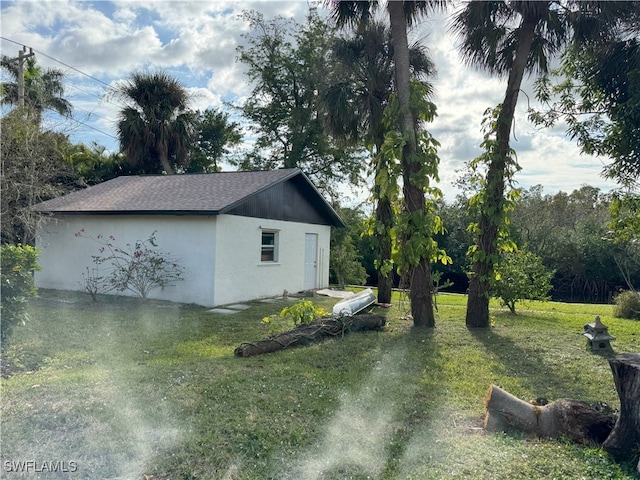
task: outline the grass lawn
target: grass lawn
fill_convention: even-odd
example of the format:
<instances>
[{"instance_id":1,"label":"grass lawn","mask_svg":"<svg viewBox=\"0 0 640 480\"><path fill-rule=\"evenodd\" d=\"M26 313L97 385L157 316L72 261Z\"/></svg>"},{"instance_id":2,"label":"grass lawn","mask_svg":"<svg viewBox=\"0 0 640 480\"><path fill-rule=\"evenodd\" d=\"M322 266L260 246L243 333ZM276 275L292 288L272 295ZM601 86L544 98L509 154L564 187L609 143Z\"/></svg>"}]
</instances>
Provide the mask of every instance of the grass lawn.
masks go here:
<instances>
[{"instance_id":1,"label":"grass lawn","mask_svg":"<svg viewBox=\"0 0 640 480\"><path fill-rule=\"evenodd\" d=\"M3 363L11 365L11 376L2 379L1 401L2 478L140 479L151 474L154 479L280 479L633 479L633 465L618 465L594 445L578 445L567 441L529 438L517 432L508 434L487 433L481 429L485 395L490 385L496 383L520 398L566 398L606 402L616 409L620 407L606 355L593 354L584 347L583 326L598 314L617 340L612 344L617 353L640 352L640 322L612 318L612 306L531 302L523 303L516 317L494 306L492 330L471 332L464 326L465 296L439 294L436 329L415 332L407 318L408 300L396 297L392 309L380 310L389 320L384 331L353 334L316 345L243 359L232 356L238 344L267 336L268 330L289 328L277 322L266 325L261 320L291 303L250 302L250 308L232 315L213 314L201 307L103 296L96 303L83 294L43 291L30 305L31 321L15 329ZM337 299L317 297L313 301L329 310ZM17 462L32 462L29 473L16 473ZM35 470L57 469L51 462L59 462L56 473Z\"/></svg>"}]
</instances>

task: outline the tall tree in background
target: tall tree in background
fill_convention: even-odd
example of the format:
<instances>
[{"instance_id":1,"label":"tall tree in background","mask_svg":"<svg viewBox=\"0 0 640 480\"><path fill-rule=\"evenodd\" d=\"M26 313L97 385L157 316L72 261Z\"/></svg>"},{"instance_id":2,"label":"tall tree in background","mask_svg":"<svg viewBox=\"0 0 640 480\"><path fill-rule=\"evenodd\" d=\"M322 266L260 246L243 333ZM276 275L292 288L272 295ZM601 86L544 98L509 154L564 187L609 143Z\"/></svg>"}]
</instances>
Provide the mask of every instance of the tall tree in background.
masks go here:
<instances>
[{"instance_id":1,"label":"tall tree in background","mask_svg":"<svg viewBox=\"0 0 640 480\"><path fill-rule=\"evenodd\" d=\"M26 119L19 110L15 110L1 118L0 131L0 171L1 208L0 212L2 243L20 243L33 246L39 217L31 208L35 204L66 193L78 187L77 176L72 165L68 160L68 154L72 147L67 137L59 132L44 131L30 119Z\"/></svg>"},{"instance_id":2,"label":"tall tree in background","mask_svg":"<svg viewBox=\"0 0 640 480\"><path fill-rule=\"evenodd\" d=\"M267 169L300 167L323 190L327 191L336 180L348 179L357 183L361 169L361 155L356 155L351 148L338 147L325 132L322 119L319 114L320 93L327 87L328 74L331 70L330 46L334 38L333 29L320 18L315 9L311 9L304 26L280 17L267 21L261 14L254 11L245 12L244 17L250 24L251 32L245 35L247 46L238 47L238 61L248 66L248 77L254 85L252 92L240 109L243 115L252 122L257 137L254 150L239 166L243 169Z\"/></svg>"},{"instance_id":3,"label":"tall tree in background","mask_svg":"<svg viewBox=\"0 0 640 480\"><path fill-rule=\"evenodd\" d=\"M24 104L28 117L37 125L42 124L42 116L45 110L53 110L59 114L67 117L71 116L73 110L71 104L63 98L64 90L64 73L57 69L44 69L38 65L34 56L26 59L23 73L24 77ZM18 78L20 74L18 62L3 54L0 61L1 66L11 77L13 81L0 83L0 103L4 105L19 106Z\"/></svg>"},{"instance_id":4,"label":"tall tree in background","mask_svg":"<svg viewBox=\"0 0 640 480\"><path fill-rule=\"evenodd\" d=\"M477 237L470 280L466 319L468 328L489 327L489 287L495 263L498 257L497 250L500 231L504 224L506 215L505 180L508 170L514 163L510 144L510 134L519 93L524 75L528 72L547 72L549 60L560 51L570 40L581 41L585 35L596 36L608 27L609 12L615 11L622 2L532 1L498 1L494 2L469 2L455 17L453 27L461 42L461 53L470 64L498 75L509 75L504 99L493 122L493 136L486 136L484 145L486 152L483 158L488 164L484 188L479 201L480 211L476 227Z\"/></svg>"},{"instance_id":5,"label":"tall tree in background","mask_svg":"<svg viewBox=\"0 0 640 480\"><path fill-rule=\"evenodd\" d=\"M403 212L405 216L405 242L411 242L412 253L408 258L409 294L414 325L431 327L435 325L435 319L433 301L433 281L431 272L432 250L432 243L427 239L418 240L419 232L425 232L424 224L431 221L427 218L434 215L428 208L425 195L429 185L429 176L437 176L437 163L433 155L425 157L419 151L419 123L412 108L411 74L407 28L441 2L413 1L389 1L387 7L393 45L394 81L398 103L397 118L401 147L400 162L403 180ZM340 27L347 24L356 25L370 21L377 2L337 1L328 3L332 6L334 19ZM433 144L426 147L432 151Z\"/></svg>"},{"instance_id":6,"label":"tall tree in background","mask_svg":"<svg viewBox=\"0 0 640 480\"><path fill-rule=\"evenodd\" d=\"M568 194L563 192L543 196L542 186L538 185L527 190L523 190L513 213L510 228L514 240L519 247L524 247L541 257L547 268L555 270L553 298L560 301L579 302L608 303L618 288L624 287L624 281L615 268L620 251L608 240L610 195L600 192L597 188L584 186Z\"/></svg>"},{"instance_id":7,"label":"tall tree in background","mask_svg":"<svg viewBox=\"0 0 640 480\"><path fill-rule=\"evenodd\" d=\"M190 144L193 138L195 117L193 112L189 110L189 94L178 80L163 72L151 73L138 71L133 73L130 79L114 88L110 94L123 102L124 106L120 112L117 128L121 149L126 155L126 162L134 173L159 173L174 174L177 167L188 165Z\"/></svg>"},{"instance_id":8,"label":"tall tree in background","mask_svg":"<svg viewBox=\"0 0 640 480\"><path fill-rule=\"evenodd\" d=\"M221 170L220 163L224 155L229 153L228 147L238 146L242 140L242 135L238 122L229 122L229 114L211 109L206 110L195 114L194 129L195 135L189 151L189 164L184 170L189 173L199 173L216 172Z\"/></svg>"},{"instance_id":9,"label":"tall tree in background","mask_svg":"<svg viewBox=\"0 0 640 480\"><path fill-rule=\"evenodd\" d=\"M392 249L393 245L391 230L394 226L393 204L397 199L397 175L389 170L389 165L382 156L382 147L385 140L386 128L383 121L383 113L393 93L393 50L389 28L381 22L359 24L353 36L340 38L335 41L332 51L337 63L334 82L323 94L323 108L326 126L331 134L351 144L364 143L373 154L371 167L374 176L373 199L375 203L375 221L370 230L377 248L376 264L378 293L378 303L390 303L393 283ZM435 75L435 68L424 47L414 44L410 49L410 60L413 77L423 81L431 89L425 77Z\"/></svg>"},{"instance_id":10,"label":"tall tree in background","mask_svg":"<svg viewBox=\"0 0 640 480\"><path fill-rule=\"evenodd\" d=\"M616 262L626 277L628 268L624 264L635 255L637 239L640 235L640 107L640 2L625 2L621 8L624 15L615 15L611 28L605 29L601 35L569 50L563 57L562 66L537 82L537 98L545 104L544 111L530 111L530 118L539 125L551 126L561 119L567 122L569 136L576 140L583 152L611 159L603 170L605 176L617 182L621 188L616 191L611 203L612 219L609 226L616 249L625 249L624 260Z\"/></svg>"}]
</instances>

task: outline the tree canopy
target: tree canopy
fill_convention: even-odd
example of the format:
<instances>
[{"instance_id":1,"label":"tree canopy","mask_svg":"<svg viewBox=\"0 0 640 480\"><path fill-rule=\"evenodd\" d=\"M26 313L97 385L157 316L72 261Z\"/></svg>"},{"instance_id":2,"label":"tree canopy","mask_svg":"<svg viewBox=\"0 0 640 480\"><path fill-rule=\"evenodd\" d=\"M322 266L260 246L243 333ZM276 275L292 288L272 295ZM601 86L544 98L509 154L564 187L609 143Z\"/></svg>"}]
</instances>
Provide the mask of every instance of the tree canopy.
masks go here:
<instances>
[{"instance_id":1,"label":"tree canopy","mask_svg":"<svg viewBox=\"0 0 640 480\"><path fill-rule=\"evenodd\" d=\"M66 193L79 186L77 183L78 177L71 163L66 160L73 145L65 135L50 131L45 131L24 116L21 110L17 109L4 116L1 121L0 130L0 154L1 174L0 178L1 220L2 243L19 243L32 245L39 217L29 208L37 203Z\"/></svg>"},{"instance_id":2,"label":"tree canopy","mask_svg":"<svg viewBox=\"0 0 640 480\"><path fill-rule=\"evenodd\" d=\"M563 56L561 66L538 80L536 87L536 96L546 106L541 110L530 110L530 118L538 125L550 126L562 119L567 122L569 135L576 140L583 152L611 159L602 172L605 176L616 181L623 187L637 189L637 180L640 173L640 160L638 148L640 144L640 17L640 5L636 2L624 2L624 15L620 15L604 35L568 50Z\"/></svg>"},{"instance_id":3,"label":"tree canopy","mask_svg":"<svg viewBox=\"0 0 640 480\"><path fill-rule=\"evenodd\" d=\"M52 68L44 69L38 64L35 56L31 56L26 59L23 69L24 87L24 105L26 114L39 126L42 122L42 115L45 110L52 110L63 116L70 117L73 111L71 103L64 98L64 74L61 70ZM17 59L13 59L3 54L0 60L0 65L10 76L13 81L0 83L0 103L4 105L19 106L20 100L18 87L20 71Z\"/></svg>"},{"instance_id":4,"label":"tree canopy","mask_svg":"<svg viewBox=\"0 0 640 480\"><path fill-rule=\"evenodd\" d=\"M125 160L129 167L140 173L159 173L174 174L177 168L188 165L190 144L194 136L195 116L189 108L189 96L186 90L177 79L163 72L151 72L135 71L129 79L112 90L111 95L124 103L119 115L117 128L121 149L126 155Z\"/></svg>"},{"instance_id":5,"label":"tree canopy","mask_svg":"<svg viewBox=\"0 0 640 480\"><path fill-rule=\"evenodd\" d=\"M185 168L186 173L206 173L220 171L223 158L230 153L230 148L238 146L243 138L239 123L230 121L230 114L212 109L208 109L202 112L195 112L194 129L195 133L193 141L190 147L188 164Z\"/></svg>"},{"instance_id":6,"label":"tree canopy","mask_svg":"<svg viewBox=\"0 0 640 480\"><path fill-rule=\"evenodd\" d=\"M392 283L395 271L392 260L395 221L394 204L398 202L399 186L398 182L399 168L382 155L387 129L384 120L384 111L390 104L394 90L393 44L389 28L381 22L361 23L351 35L337 38L333 44L332 53L336 63L335 74L329 87L323 92L321 105L326 128L331 135L348 144L366 146L371 153L369 169L373 176L372 199L375 203L375 219L369 230L377 247L376 266L378 273L378 302L391 304ZM435 75L435 67L425 48L418 44L413 44L409 52L411 69L415 79L420 79L428 92L432 91L429 77Z\"/></svg>"},{"instance_id":7,"label":"tree canopy","mask_svg":"<svg viewBox=\"0 0 640 480\"><path fill-rule=\"evenodd\" d=\"M362 164L362 154L352 147L339 146L325 132L319 106L322 92L326 89L334 67L330 54L335 32L319 16L312 8L305 24L301 25L290 19L278 18L268 20L255 11L246 11L243 16L249 23L251 30L245 37L247 45L238 47L238 61L248 66L248 77L253 86L252 93L240 107L242 114L250 121L252 130L256 133L255 149L244 159L237 163L241 169L266 169L300 167L323 191L331 188L339 180L359 181Z\"/></svg>"}]
</instances>

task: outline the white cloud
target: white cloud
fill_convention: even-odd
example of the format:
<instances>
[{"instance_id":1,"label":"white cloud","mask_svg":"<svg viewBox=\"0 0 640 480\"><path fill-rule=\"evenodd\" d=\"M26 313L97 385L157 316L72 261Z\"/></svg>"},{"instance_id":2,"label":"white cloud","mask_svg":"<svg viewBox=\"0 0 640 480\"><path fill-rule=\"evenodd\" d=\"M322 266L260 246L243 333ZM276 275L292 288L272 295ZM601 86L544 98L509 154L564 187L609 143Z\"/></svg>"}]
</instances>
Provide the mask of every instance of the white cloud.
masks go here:
<instances>
[{"instance_id":1,"label":"white cloud","mask_svg":"<svg viewBox=\"0 0 640 480\"><path fill-rule=\"evenodd\" d=\"M198 109L220 108L225 101L236 102L250 94L251 88L245 75L246 67L236 62L236 47L244 41L240 34L248 32L248 26L239 16L243 10L256 9L269 19L279 15L303 22L311 3L305 0L257 1L240 2L229 0L207 1L167 1L143 2L126 0L91 2L63 0L2 2L1 18L2 36L10 40L1 42L3 54L14 56L23 44L109 84L128 77L132 71L139 69L163 69L179 78L189 90L197 93L194 103ZM497 79L463 65L454 47L454 40L448 30L447 15L441 14L424 21L412 29L410 37L427 45L439 73L435 81L438 116L429 128L441 145L441 186L449 199L454 192L449 184L456 177L455 170L479 154L482 140L481 123L485 109L496 106L503 98L506 79ZM524 171L517 175L524 186L540 183L548 190L571 190L585 183L610 188L599 176L602 162L580 155L574 144L567 140L561 130L537 131L526 121L526 97L521 94L515 129L517 141L512 142ZM114 135L118 105L101 98L107 86L39 54L38 61L43 66L61 68L68 74L68 95L78 110L78 116L95 127ZM97 140L112 149L118 148L113 139L84 127L81 134L75 133L73 139ZM530 80L522 89L532 98L532 90Z\"/></svg>"}]
</instances>

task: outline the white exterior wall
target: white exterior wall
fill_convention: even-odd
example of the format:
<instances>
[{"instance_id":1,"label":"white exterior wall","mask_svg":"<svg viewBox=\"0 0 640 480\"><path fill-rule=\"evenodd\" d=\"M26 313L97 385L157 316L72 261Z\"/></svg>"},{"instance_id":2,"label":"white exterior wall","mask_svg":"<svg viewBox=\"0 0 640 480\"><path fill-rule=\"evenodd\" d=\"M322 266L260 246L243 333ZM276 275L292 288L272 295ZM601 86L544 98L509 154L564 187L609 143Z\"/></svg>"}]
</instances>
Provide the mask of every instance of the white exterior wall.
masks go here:
<instances>
[{"instance_id":1,"label":"white exterior wall","mask_svg":"<svg viewBox=\"0 0 640 480\"><path fill-rule=\"evenodd\" d=\"M305 261L305 234L318 234L316 288L327 288L329 279L329 257L330 227L326 226L228 215L213 216L129 215L71 215L52 218L38 233L36 243L40 250L39 263L43 269L35 273L37 287L65 290L82 291L83 273L94 266L91 256L99 254L100 244L94 240L99 233L106 240L111 235L116 238L114 244L123 247L127 243L133 244L138 240L146 240L155 229L158 248L170 254L185 268L184 279L171 286L152 291L148 297L158 299L209 306L214 306L280 295L286 290L293 293L304 289ZM277 262L262 262L260 258L262 229L277 231ZM74 236L82 228L84 237Z\"/></svg>"},{"instance_id":2,"label":"white exterior wall","mask_svg":"<svg viewBox=\"0 0 640 480\"><path fill-rule=\"evenodd\" d=\"M318 234L316 288L327 288L329 280L329 260L330 226L300 223L227 215L220 215L218 219L218 237L216 243L216 255L215 300L216 304L226 304L254 299L280 295L286 290L292 294L304 289L305 233ZM277 231L277 262L261 262L262 230Z\"/></svg>"},{"instance_id":3,"label":"white exterior wall","mask_svg":"<svg viewBox=\"0 0 640 480\"><path fill-rule=\"evenodd\" d=\"M170 286L154 290L149 294L149 298L204 305L213 305L216 218L212 216L166 216L120 215L116 216L94 215L70 215L52 218L37 234L36 245L40 250L39 263L42 268L35 275L36 286L43 288L82 291L83 272L94 267L91 255L100 255L99 250L102 245L95 240L98 234L102 234L104 241L108 241L109 234L115 238L114 245L124 248L127 243L134 244L138 240L146 240L155 230L158 248L172 257L184 268L184 279ZM83 236L76 237L75 233L84 228ZM127 292L111 292L124 295L135 295Z\"/></svg>"}]
</instances>

